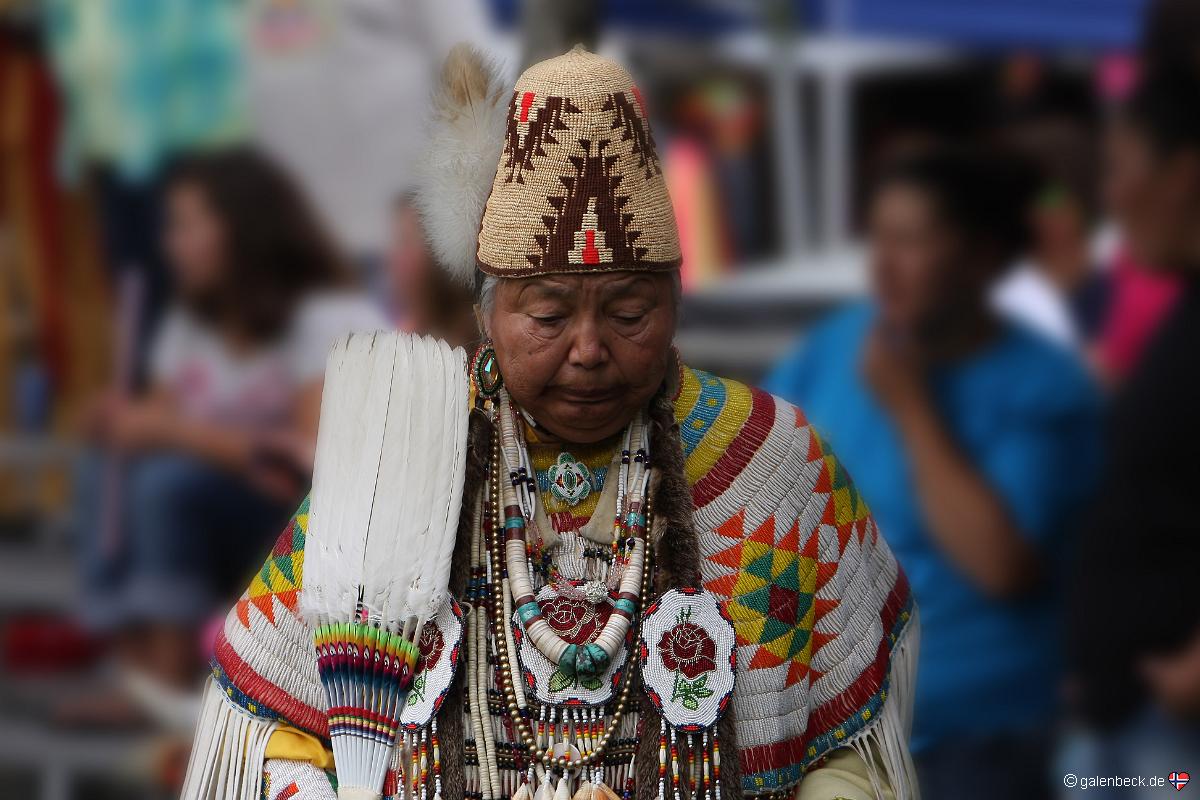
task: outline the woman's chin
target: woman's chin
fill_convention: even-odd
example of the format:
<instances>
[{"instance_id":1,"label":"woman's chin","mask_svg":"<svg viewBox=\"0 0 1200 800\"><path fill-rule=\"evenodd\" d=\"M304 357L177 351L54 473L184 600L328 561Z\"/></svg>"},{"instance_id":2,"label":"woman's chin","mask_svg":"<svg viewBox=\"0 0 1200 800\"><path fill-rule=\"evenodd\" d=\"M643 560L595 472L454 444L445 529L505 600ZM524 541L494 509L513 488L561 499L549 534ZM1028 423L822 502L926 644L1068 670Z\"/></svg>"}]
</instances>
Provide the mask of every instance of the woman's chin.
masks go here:
<instances>
[{"instance_id":1,"label":"woman's chin","mask_svg":"<svg viewBox=\"0 0 1200 800\"><path fill-rule=\"evenodd\" d=\"M579 444L589 444L609 438L624 429L633 415L621 406L619 402L605 403L567 403L557 404L543 416L537 417L538 423L561 439Z\"/></svg>"}]
</instances>

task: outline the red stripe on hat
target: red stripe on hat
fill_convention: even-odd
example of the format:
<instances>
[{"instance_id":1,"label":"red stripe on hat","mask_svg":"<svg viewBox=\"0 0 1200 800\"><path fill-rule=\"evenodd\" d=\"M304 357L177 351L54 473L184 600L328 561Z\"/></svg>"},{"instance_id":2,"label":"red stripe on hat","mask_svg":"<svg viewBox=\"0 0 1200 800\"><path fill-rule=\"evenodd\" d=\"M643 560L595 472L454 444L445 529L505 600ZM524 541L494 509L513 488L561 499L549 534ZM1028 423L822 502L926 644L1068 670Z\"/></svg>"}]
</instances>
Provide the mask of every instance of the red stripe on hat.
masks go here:
<instances>
[{"instance_id":1,"label":"red stripe on hat","mask_svg":"<svg viewBox=\"0 0 1200 800\"><path fill-rule=\"evenodd\" d=\"M535 98L535 92L526 92L522 95L519 121L524 123L528 121L529 113Z\"/></svg>"}]
</instances>

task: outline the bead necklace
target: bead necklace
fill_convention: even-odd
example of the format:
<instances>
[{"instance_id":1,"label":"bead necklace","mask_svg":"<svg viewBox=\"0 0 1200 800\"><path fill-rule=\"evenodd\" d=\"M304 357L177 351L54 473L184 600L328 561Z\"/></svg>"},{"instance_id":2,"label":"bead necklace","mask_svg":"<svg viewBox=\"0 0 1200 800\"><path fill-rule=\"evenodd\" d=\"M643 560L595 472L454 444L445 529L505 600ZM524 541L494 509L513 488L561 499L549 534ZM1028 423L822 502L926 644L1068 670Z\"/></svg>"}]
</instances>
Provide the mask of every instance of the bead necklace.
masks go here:
<instances>
[{"instance_id":1,"label":"bead necklace","mask_svg":"<svg viewBox=\"0 0 1200 800\"><path fill-rule=\"evenodd\" d=\"M528 477L526 448L507 394L501 391L498 424L500 432L498 447L509 472L508 484L499 483L504 504L502 517L498 512L494 520L503 520L502 535L504 562L515 609L532 644L567 676L597 676L605 670L627 636L637 611L642 587L646 548L644 537L646 522L642 512L650 474L646 449L646 425L640 416L630 426L625 440L630 443L622 453L616 514L613 525L614 558L609 574L609 583L616 583L617 595L612 612L592 642L578 645L563 640L543 617L541 608L535 596L529 560L531 550L526 538L526 529L533 525L536 483ZM626 464L629 448L638 445L632 466Z\"/></svg>"},{"instance_id":2,"label":"bead necklace","mask_svg":"<svg viewBox=\"0 0 1200 800\"><path fill-rule=\"evenodd\" d=\"M545 486L547 482L542 473L549 452L560 452L561 446L545 443L536 447L530 442L529 454L536 468L541 502L536 509L530 544L530 562L535 578L546 584L552 584L557 596L586 601L593 606L598 606L618 590L621 565L618 555L621 543L617 509L629 489L628 472L621 473L622 458L629 462L630 439L634 426L629 426L615 441L584 448L588 456L583 460L593 474L605 478L578 510L557 502ZM552 562L546 534L556 535L558 545ZM607 455L603 467L597 456L603 453Z\"/></svg>"},{"instance_id":3,"label":"bead necklace","mask_svg":"<svg viewBox=\"0 0 1200 800\"><path fill-rule=\"evenodd\" d=\"M637 791L638 741L655 735L638 713L637 696L659 710L658 775L648 778L662 800L721 800L721 762L716 725L733 692L734 628L710 596L697 589L672 589L651 603L651 476L644 413L624 431L620 458L612 458L603 505L564 528L540 513L541 500L522 422L505 391L487 406L494 424L487 478L475 501L467 598L471 611L464 624L467 691L465 713L464 772L467 796L488 800L631 800ZM699 708L671 697L671 679L682 680L663 649L667 633L696 619L711 638L710 692L698 696ZM439 742L429 734L418 745L412 770L422 797L427 778L439 789ZM592 654L615 618L620 619L616 649ZM546 585L533 583L534 560L549 567ZM541 621L554 640L534 636ZM567 667L574 669L575 683L559 675ZM541 601L553 626L540 619ZM577 677L587 669L599 672L585 680ZM612 519L611 544L603 531ZM610 548L605 558L593 552Z\"/></svg>"},{"instance_id":4,"label":"bead necklace","mask_svg":"<svg viewBox=\"0 0 1200 800\"><path fill-rule=\"evenodd\" d=\"M584 738L585 750L577 759L567 755L555 756L551 740L542 747L541 722L536 733L530 722L530 710L519 688L520 680L514 677L515 654L508 635L495 636L495 649L507 711L514 731L533 762L548 770L556 770L565 775L569 771L599 764L619 725L632 691L632 677L636 669L637 649L632 652L612 714L606 725L589 726L590 735ZM502 581L507 521L501 514L500 440L495 436L492 453L493 471L489 489L493 530L491 539L492 605L494 630L503 631L509 628L505 607L511 608L511 595L506 597L505 586L511 578ZM650 560L646 557L639 565L639 608L647 605L651 570ZM652 509L647 504L645 522L635 536L634 552L645 551Z\"/></svg>"}]
</instances>

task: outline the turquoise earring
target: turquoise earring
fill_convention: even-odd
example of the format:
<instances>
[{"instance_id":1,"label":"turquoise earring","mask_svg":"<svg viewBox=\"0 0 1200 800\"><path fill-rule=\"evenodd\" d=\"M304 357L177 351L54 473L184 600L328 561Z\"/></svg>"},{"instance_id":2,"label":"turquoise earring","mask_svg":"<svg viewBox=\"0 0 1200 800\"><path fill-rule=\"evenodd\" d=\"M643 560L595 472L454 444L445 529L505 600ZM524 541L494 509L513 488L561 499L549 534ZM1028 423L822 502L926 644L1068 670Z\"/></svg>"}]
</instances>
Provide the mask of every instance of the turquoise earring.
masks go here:
<instances>
[{"instance_id":1,"label":"turquoise earring","mask_svg":"<svg viewBox=\"0 0 1200 800\"><path fill-rule=\"evenodd\" d=\"M485 398L491 399L496 397L503 386L503 379L500 372L496 352L490 338L482 343L476 352L473 360L471 374L476 385L476 389L479 395Z\"/></svg>"}]
</instances>

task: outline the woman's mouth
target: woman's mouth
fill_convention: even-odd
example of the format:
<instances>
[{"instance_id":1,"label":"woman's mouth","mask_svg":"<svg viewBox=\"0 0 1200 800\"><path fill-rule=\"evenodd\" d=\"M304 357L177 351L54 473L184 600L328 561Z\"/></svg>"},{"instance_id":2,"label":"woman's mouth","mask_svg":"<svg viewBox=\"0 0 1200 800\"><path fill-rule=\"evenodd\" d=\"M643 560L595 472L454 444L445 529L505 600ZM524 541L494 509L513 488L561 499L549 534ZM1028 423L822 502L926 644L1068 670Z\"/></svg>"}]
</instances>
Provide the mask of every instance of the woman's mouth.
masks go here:
<instances>
[{"instance_id":1,"label":"woman's mouth","mask_svg":"<svg viewBox=\"0 0 1200 800\"><path fill-rule=\"evenodd\" d=\"M617 398L620 394L619 390L611 389L584 390L574 389L558 389L557 393L560 399L569 403L583 405L603 404Z\"/></svg>"}]
</instances>

